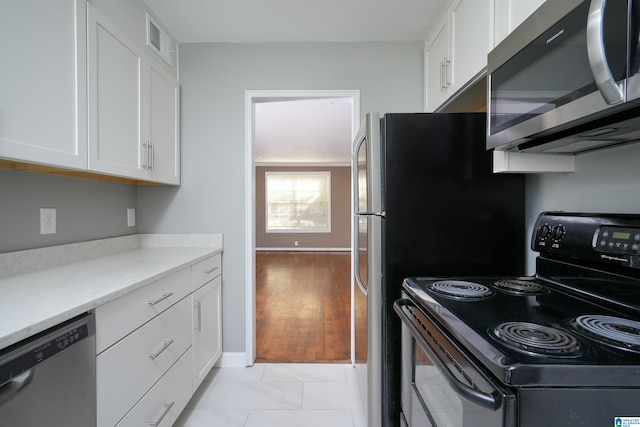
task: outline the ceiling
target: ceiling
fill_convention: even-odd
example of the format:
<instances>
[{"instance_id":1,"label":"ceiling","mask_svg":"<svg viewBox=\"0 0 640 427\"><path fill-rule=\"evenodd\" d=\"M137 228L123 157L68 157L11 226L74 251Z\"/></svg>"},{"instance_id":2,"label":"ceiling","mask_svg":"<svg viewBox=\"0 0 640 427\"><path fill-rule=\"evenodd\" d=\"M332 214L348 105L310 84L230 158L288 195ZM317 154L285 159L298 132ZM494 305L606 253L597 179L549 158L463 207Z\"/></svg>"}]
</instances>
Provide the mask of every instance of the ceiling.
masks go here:
<instances>
[{"instance_id":1,"label":"ceiling","mask_svg":"<svg viewBox=\"0 0 640 427\"><path fill-rule=\"evenodd\" d=\"M429 31L444 10L448 0L254 0L144 0L175 38L181 43L194 42L331 42L360 41L412 41L425 40Z\"/></svg>"},{"instance_id":2,"label":"ceiling","mask_svg":"<svg viewBox=\"0 0 640 427\"><path fill-rule=\"evenodd\" d=\"M351 42L384 41L423 41L446 7L448 0L325 0L321 1L299 0L144 0L169 33L181 43L202 42ZM294 163L298 164L319 163L346 163L350 161L352 126L351 103L335 99L296 100L256 104L255 127L255 163Z\"/></svg>"},{"instance_id":3,"label":"ceiling","mask_svg":"<svg viewBox=\"0 0 640 427\"><path fill-rule=\"evenodd\" d=\"M276 163L317 164L323 163L340 164L350 164L352 132L352 113L353 103L351 98L317 98L258 103L255 104L254 123L254 149L256 164Z\"/></svg>"}]
</instances>

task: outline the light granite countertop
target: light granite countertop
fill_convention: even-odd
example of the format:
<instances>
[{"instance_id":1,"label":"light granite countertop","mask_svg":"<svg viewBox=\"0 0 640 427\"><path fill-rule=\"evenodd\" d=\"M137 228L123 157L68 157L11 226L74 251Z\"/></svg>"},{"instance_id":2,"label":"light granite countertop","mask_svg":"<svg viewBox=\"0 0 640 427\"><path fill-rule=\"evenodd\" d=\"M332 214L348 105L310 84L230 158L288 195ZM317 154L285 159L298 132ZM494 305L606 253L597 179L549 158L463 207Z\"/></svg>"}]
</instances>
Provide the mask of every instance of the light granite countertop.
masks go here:
<instances>
[{"instance_id":1,"label":"light granite countertop","mask_svg":"<svg viewBox=\"0 0 640 427\"><path fill-rule=\"evenodd\" d=\"M103 304L217 253L222 252L222 235L133 235L122 237L4 254L0 254L0 349L4 348Z\"/></svg>"}]
</instances>

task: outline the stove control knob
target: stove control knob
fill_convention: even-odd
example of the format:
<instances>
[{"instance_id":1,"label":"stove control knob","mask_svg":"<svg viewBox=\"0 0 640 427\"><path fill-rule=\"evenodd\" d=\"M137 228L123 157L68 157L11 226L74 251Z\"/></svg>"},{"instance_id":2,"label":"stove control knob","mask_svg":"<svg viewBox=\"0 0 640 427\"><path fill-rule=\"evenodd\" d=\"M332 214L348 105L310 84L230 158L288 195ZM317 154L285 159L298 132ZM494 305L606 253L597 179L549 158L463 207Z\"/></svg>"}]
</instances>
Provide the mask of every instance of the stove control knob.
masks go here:
<instances>
[{"instance_id":1,"label":"stove control knob","mask_svg":"<svg viewBox=\"0 0 640 427\"><path fill-rule=\"evenodd\" d=\"M566 232L566 230L564 226L560 225L557 225L551 228L551 235L553 239L557 241L561 240L564 236Z\"/></svg>"},{"instance_id":2,"label":"stove control knob","mask_svg":"<svg viewBox=\"0 0 640 427\"><path fill-rule=\"evenodd\" d=\"M550 226L547 224L543 224L539 227L538 231L538 235L540 239L545 239L550 233Z\"/></svg>"}]
</instances>

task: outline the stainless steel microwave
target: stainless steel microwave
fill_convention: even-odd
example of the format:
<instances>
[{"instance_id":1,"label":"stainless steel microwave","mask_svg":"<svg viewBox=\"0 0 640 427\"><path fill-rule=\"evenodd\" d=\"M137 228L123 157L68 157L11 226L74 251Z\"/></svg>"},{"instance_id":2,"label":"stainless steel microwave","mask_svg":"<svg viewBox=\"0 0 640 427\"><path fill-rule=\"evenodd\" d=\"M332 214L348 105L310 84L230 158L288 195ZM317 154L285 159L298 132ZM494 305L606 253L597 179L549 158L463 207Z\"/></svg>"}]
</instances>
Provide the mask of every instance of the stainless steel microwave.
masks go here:
<instances>
[{"instance_id":1,"label":"stainless steel microwave","mask_svg":"<svg viewBox=\"0 0 640 427\"><path fill-rule=\"evenodd\" d=\"M575 153L640 140L640 31L640 0L548 0L488 55L488 126L487 149L507 150L528 152Z\"/></svg>"}]
</instances>

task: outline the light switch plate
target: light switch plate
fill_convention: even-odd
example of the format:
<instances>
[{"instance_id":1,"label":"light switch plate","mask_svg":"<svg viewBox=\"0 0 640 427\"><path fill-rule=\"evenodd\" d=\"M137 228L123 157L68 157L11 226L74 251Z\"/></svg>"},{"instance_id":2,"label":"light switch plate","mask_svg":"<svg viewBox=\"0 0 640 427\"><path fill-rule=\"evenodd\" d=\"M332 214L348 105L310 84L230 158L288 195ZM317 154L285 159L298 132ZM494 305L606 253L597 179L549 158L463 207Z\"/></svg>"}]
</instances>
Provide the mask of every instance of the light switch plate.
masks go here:
<instances>
[{"instance_id":1,"label":"light switch plate","mask_svg":"<svg viewBox=\"0 0 640 427\"><path fill-rule=\"evenodd\" d=\"M128 227L132 227L135 226L135 209L133 208L127 208L127 223Z\"/></svg>"},{"instance_id":2,"label":"light switch plate","mask_svg":"<svg viewBox=\"0 0 640 427\"><path fill-rule=\"evenodd\" d=\"M40 208L40 234L56 234L56 208Z\"/></svg>"}]
</instances>

